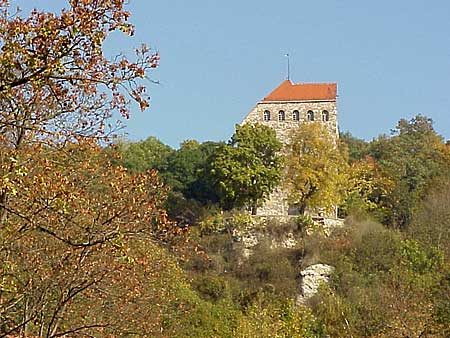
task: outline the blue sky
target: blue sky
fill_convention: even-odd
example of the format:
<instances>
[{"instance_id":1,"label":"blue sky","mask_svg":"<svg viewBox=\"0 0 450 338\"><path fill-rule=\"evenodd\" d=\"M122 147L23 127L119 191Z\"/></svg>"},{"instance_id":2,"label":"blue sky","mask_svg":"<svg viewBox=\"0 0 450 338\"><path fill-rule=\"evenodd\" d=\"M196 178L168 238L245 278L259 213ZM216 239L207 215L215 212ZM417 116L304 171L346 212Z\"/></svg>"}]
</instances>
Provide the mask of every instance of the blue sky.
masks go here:
<instances>
[{"instance_id":1,"label":"blue sky","mask_svg":"<svg viewBox=\"0 0 450 338\"><path fill-rule=\"evenodd\" d=\"M152 97L151 108L142 114L136 107L132 118L126 122L128 138L134 140L154 136L175 148L184 139L211 140L228 140L233 132L235 123L239 123L255 104L283 81L286 75L286 53L290 53L291 67L291 79L295 82L338 82L338 104L340 129L361 138L369 140L392 129L400 118L410 118L419 113L431 117L435 122L436 130L450 140L450 1L387 0L369 1L343 0L271 0L226 0L131 0L128 8L133 14L131 21L136 27L136 34L131 40L117 33L106 43L105 52L111 54L137 46L142 42L159 51L161 56L160 67L151 74L152 79L160 81L161 85L149 84L148 88ZM33 7L49 10L61 8L67 2L60 0L16 0L11 2L27 11Z\"/></svg>"}]
</instances>

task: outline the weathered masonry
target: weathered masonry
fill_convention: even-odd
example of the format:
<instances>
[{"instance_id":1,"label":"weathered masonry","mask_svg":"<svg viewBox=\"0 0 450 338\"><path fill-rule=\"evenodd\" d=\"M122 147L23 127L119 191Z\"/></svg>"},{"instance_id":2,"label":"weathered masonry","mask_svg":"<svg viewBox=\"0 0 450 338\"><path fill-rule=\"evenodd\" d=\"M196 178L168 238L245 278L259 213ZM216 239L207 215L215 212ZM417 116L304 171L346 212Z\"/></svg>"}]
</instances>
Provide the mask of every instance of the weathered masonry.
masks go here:
<instances>
[{"instance_id":1,"label":"weathered masonry","mask_svg":"<svg viewBox=\"0 0 450 338\"><path fill-rule=\"evenodd\" d=\"M244 118L243 123L259 123L272 127L276 132L278 137L283 144L287 144L291 130L304 123L318 121L324 124L329 130L332 135L338 138L338 126L336 101L337 95L337 83L322 83L294 84L290 80L286 80L261 101L257 103L251 112ZM287 215L295 213L295 209L289 207L286 197L286 193L279 187L264 205L258 209L257 214L266 216L277 215L275 216Z\"/></svg>"}]
</instances>

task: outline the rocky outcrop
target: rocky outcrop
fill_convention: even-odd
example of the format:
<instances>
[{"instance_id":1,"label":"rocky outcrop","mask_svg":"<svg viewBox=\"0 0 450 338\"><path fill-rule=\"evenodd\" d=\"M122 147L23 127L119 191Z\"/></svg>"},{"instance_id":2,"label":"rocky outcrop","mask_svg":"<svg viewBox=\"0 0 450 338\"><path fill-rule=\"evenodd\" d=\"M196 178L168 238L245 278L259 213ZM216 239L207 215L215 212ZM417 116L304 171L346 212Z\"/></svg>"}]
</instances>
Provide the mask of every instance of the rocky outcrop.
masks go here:
<instances>
[{"instance_id":1,"label":"rocky outcrop","mask_svg":"<svg viewBox=\"0 0 450 338\"><path fill-rule=\"evenodd\" d=\"M343 228L345 224L343 219L336 218L318 217L313 217L313 220L315 227L307 230L307 234L311 234L315 231L319 230L322 231L325 236L330 236L334 229Z\"/></svg>"},{"instance_id":2,"label":"rocky outcrop","mask_svg":"<svg viewBox=\"0 0 450 338\"><path fill-rule=\"evenodd\" d=\"M248 259L251 255L253 251L252 249L260 242L262 236L260 233L254 232L247 230L240 230L234 229L233 232L233 238L234 242L241 243L242 245L242 254L243 258Z\"/></svg>"},{"instance_id":3,"label":"rocky outcrop","mask_svg":"<svg viewBox=\"0 0 450 338\"><path fill-rule=\"evenodd\" d=\"M284 249L291 249L296 247L299 243L299 235L298 230L295 230L296 225L289 227L285 227L284 225L295 222L295 216L255 216L245 215L245 225L237 228L233 229L233 239L235 243L241 243L243 250L243 257L248 259L251 255L254 247L263 241L269 244L271 249L281 248ZM317 217L312 218L313 224L306 228L306 235L310 235L314 233L318 233L329 236L333 230L344 226L344 220L335 218ZM271 226L271 230L268 230L268 225L274 221L280 226ZM231 226L233 225L233 221L231 221Z\"/></svg>"},{"instance_id":4,"label":"rocky outcrop","mask_svg":"<svg viewBox=\"0 0 450 338\"><path fill-rule=\"evenodd\" d=\"M233 237L234 241L241 244L243 248L242 254L244 258L248 258L252 255L254 247L263 241L268 241L271 249L282 248L286 249L290 249L294 248L298 245L298 241L295 236L293 232L287 232L281 236L274 237L267 233L261 230L251 230L253 229L238 230L234 229L233 232Z\"/></svg>"},{"instance_id":5,"label":"rocky outcrop","mask_svg":"<svg viewBox=\"0 0 450 338\"><path fill-rule=\"evenodd\" d=\"M297 303L304 303L318 292L320 285L329 281L329 276L334 272L334 267L324 264L314 264L301 271L301 276L300 293L297 298Z\"/></svg>"}]
</instances>

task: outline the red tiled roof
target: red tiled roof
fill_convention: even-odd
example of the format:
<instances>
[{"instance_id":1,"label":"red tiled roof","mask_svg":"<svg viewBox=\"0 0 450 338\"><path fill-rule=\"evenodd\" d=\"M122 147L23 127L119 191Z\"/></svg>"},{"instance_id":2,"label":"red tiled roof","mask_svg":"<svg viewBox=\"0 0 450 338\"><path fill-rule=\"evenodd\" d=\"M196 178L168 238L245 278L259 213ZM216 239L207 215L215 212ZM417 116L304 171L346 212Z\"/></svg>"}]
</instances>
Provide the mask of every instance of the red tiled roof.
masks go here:
<instances>
[{"instance_id":1,"label":"red tiled roof","mask_svg":"<svg viewBox=\"0 0 450 338\"><path fill-rule=\"evenodd\" d=\"M321 83L293 84L290 80L286 80L267 96L262 101L292 101L315 100L336 100L337 92L337 83Z\"/></svg>"}]
</instances>

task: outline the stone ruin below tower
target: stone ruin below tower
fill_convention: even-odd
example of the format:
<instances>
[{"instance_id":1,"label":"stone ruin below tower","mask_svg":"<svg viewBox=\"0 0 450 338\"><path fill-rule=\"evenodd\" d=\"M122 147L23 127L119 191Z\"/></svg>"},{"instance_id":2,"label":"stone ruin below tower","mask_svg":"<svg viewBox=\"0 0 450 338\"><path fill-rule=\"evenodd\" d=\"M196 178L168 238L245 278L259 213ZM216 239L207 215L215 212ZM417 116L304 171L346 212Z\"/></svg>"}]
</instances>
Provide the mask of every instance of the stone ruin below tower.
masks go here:
<instances>
[{"instance_id":1,"label":"stone ruin below tower","mask_svg":"<svg viewBox=\"0 0 450 338\"><path fill-rule=\"evenodd\" d=\"M276 132L278 138L284 146L288 143L289 137L292 130L305 123L317 121L322 123L327 127L331 134L336 140L339 136L338 131L337 106L337 83L304 83L294 84L290 80L286 80L256 105L244 119L242 124L250 123L253 124L259 123L273 128ZM281 216L294 215L298 212L296 208L289 205L287 199L287 192L282 189L282 182L262 206L257 209L257 215L264 216ZM327 216L336 218L336 214Z\"/></svg>"}]
</instances>

